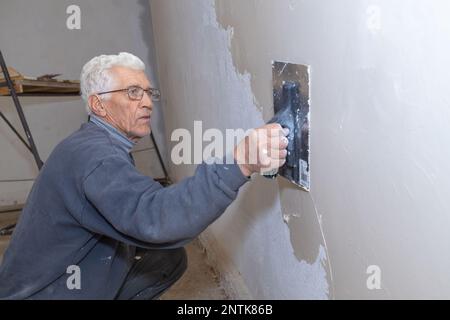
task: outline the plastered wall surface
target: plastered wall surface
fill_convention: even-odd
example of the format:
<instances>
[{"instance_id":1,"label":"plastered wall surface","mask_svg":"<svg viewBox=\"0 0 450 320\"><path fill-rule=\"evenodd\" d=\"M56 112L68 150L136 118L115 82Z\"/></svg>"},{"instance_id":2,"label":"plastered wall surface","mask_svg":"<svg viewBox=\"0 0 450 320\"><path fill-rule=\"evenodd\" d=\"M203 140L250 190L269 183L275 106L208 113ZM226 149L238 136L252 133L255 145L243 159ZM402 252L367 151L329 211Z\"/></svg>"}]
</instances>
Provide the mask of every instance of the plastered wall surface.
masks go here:
<instances>
[{"instance_id":1,"label":"plastered wall surface","mask_svg":"<svg viewBox=\"0 0 450 320\"><path fill-rule=\"evenodd\" d=\"M121 1L114 0L88 1L31 1L0 1L0 47L8 65L13 67L25 75L34 77L50 73L62 73L61 79L79 79L82 66L91 58L100 54L116 54L121 51L127 51L138 55L147 65L146 71L155 88L159 85L156 73L149 4L147 0ZM44 161L59 142L80 127L87 119L84 104L80 97L20 97L21 103L40 155ZM1 119L0 121L0 206L7 206L24 203L38 171L32 155ZM137 165L145 173L161 176L161 170L155 154L147 149L152 145L146 137L137 145L135 157ZM155 104L152 122L153 131L164 158L166 153L163 133L162 109L159 103ZM24 135L15 107L10 97L0 97L0 109L19 131ZM70 15L66 13L67 6L75 4L79 6L81 14L80 29L69 30L66 25L66 21Z\"/></svg>"},{"instance_id":2,"label":"plastered wall surface","mask_svg":"<svg viewBox=\"0 0 450 320\"><path fill-rule=\"evenodd\" d=\"M450 203L447 194L450 189L450 149L448 79L450 68L450 23L448 19L450 4L443 0L362 1L228 0L150 0L161 85L164 95L166 137L176 128L192 129L194 120L202 120L204 128L248 128L262 125L272 114L271 60L278 60L311 65L311 193L305 193L281 178L271 181L257 176L241 190L239 197L208 231L217 239L218 249L231 259L254 298L450 298L450 213ZM380 289L369 289L367 269L375 265L381 272ZM173 177L177 180L192 174L195 166L171 166Z\"/></svg>"}]
</instances>

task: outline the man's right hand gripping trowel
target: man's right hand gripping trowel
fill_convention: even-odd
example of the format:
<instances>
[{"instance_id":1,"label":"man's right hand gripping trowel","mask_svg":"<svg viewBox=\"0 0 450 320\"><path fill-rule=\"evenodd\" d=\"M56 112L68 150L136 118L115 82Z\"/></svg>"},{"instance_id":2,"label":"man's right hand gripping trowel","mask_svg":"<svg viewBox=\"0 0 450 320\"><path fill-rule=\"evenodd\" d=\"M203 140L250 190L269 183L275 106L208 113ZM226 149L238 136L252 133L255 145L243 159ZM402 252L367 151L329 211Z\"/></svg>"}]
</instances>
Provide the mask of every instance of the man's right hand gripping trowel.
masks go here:
<instances>
[{"instance_id":1,"label":"man's right hand gripping trowel","mask_svg":"<svg viewBox=\"0 0 450 320\"><path fill-rule=\"evenodd\" d=\"M279 174L306 191L310 191L309 148L309 123L310 102L309 66L305 65L287 63L274 61L272 64L273 82L274 117L267 123L278 123L284 128L289 128L288 140L287 155L285 164L275 172L263 173L265 177L273 179Z\"/></svg>"}]
</instances>

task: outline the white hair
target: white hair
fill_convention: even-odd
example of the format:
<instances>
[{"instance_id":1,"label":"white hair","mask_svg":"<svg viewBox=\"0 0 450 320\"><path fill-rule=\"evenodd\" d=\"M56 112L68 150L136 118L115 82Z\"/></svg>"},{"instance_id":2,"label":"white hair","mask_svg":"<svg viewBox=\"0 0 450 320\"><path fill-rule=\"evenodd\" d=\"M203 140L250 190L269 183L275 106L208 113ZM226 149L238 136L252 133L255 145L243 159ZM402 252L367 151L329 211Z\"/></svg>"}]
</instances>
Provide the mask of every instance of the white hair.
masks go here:
<instances>
[{"instance_id":1,"label":"white hair","mask_svg":"<svg viewBox=\"0 0 450 320\"><path fill-rule=\"evenodd\" d=\"M80 85L82 97L86 104L86 110L88 114L92 113L88 100L90 95L104 91L111 90L115 80L109 69L115 66L125 67L137 70L145 70L145 64L139 58L132 54L125 52L121 52L117 55L101 55L93 58L83 66L80 78ZM106 93L102 98L108 99L110 95Z\"/></svg>"}]
</instances>

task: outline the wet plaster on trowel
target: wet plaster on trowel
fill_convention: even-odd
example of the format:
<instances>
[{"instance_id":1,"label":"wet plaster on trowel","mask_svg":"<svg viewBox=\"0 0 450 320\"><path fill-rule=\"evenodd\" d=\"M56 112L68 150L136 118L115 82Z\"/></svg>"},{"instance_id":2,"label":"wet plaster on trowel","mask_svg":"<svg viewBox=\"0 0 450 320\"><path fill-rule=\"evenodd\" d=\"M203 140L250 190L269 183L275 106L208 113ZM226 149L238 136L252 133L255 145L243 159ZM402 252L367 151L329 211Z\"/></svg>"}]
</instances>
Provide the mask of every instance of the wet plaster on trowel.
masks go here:
<instances>
[{"instance_id":1,"label":"wet plaster on trowel","mask_svg":"<svg viewBox=\"0 0 450 320\"><path fill-rule=\"evenodd\" d=\"M334 298L333 281L332 271L327 249L325 237L322 226L321 217L318 212L311 193L303 191L283 178L278 178L279 198L281 208L282 218L289 229L290 240L294 255L302 265L308 264L320 268L324 270L323 274L328 284L327 295L328 298ZM230 52L232 55L234 63L238 72L249 75L250 73L246 66L246 54L245 46L241 46L239 41L233 41L236 37L240 35L240 29L233 24L233 6L229 6L229 1L216 0L215 3L219 23L230 32L231 37ZM265 119L273 114L273 103L271 98L272 88L267 86L267 81L261 81L261 78L266 79L271 78L269 59L267 59L267 68L259 66L255 73L257 74L256 78L252 72L249 78L252 89L256 96L254 99L255 103L262 102L258 107ZM258 1L248 1L247 5L252 6L255 13L255 19L258 19L257 11ZM294 0L288 2L288 9L293 12L297 7L299 2ZM266 84L261 86L262 83Z\"/></svg>"}]
</instances>

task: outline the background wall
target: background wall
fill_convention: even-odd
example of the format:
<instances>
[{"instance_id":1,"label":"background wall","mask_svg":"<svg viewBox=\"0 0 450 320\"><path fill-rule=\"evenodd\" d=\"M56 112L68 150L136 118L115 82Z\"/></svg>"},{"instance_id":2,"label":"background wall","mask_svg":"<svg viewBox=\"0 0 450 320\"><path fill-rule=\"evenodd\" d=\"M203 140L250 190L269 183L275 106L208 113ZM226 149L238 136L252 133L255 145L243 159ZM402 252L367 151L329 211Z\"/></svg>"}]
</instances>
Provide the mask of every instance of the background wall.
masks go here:
<instances>
[{"instance_id":1,"label":"background wall","mask_svg":"<svg viewBox=\"0 0 450 320\"><path fill-rule=\"evenodd\" d=\"M203 128L247 128L262 125L273 113L271 93L271 60L280 60L311 65L311 193L305 193L281 178L271 181L256 177L241 190L239 197L221 218L209 228L207 234L214 243L212 248L228 259L241 275L252 297L261 298L450 298L450 203L447 194L450 189L450 147L448 79L450 60L449 1L387 0L355 1L245 0L150 0L161 84L166 103L165 124L168 133L177 128L192 129L194 120L203 120ZM368 290L367 267L377 265L381 271L381 290ZM172 166L173 178L180 179L193 173L194 166Z\"/></svg>"},{"instance_id":2,"label":"background wall","mask_svg":"<svg viewBox=\"0 0 450 320\"><path fill-rule=\"evenodd\" d=\"M94 56L101 54L116 54L122 51L130 52L140 57L147 65L147 74L154 85L158 86L155 64L149 5L146 0L137 0L125 1L111 0L89 1L85 0L69 1L55 1L47 0L33 1L0 1L0 46L7 64L27 76L37 76L50 73L62 73L61 79L78 79L83 65ZM57 143L77 129L87 120L83 101L78 97L24 97L20 99L41 158L45 160ZM24 202L38 172L32 155L21 143L1 119L0 127L0 206L7 206ZM160 168L155 153L148 150L151 146L148 138L142 140L135 149L135 157L138 167L145 173L161 176ZM164 157L166 153L163 135L163 125L161 107L159 103L155 105L152 123L153 130ZM69 30L66 26L66 21L69 16L65 9L72 4L79 5L81 12L81 30ZM18 129L22 127L10 97L0 97L0 109Z\"/></svg>"}]
</instances>

